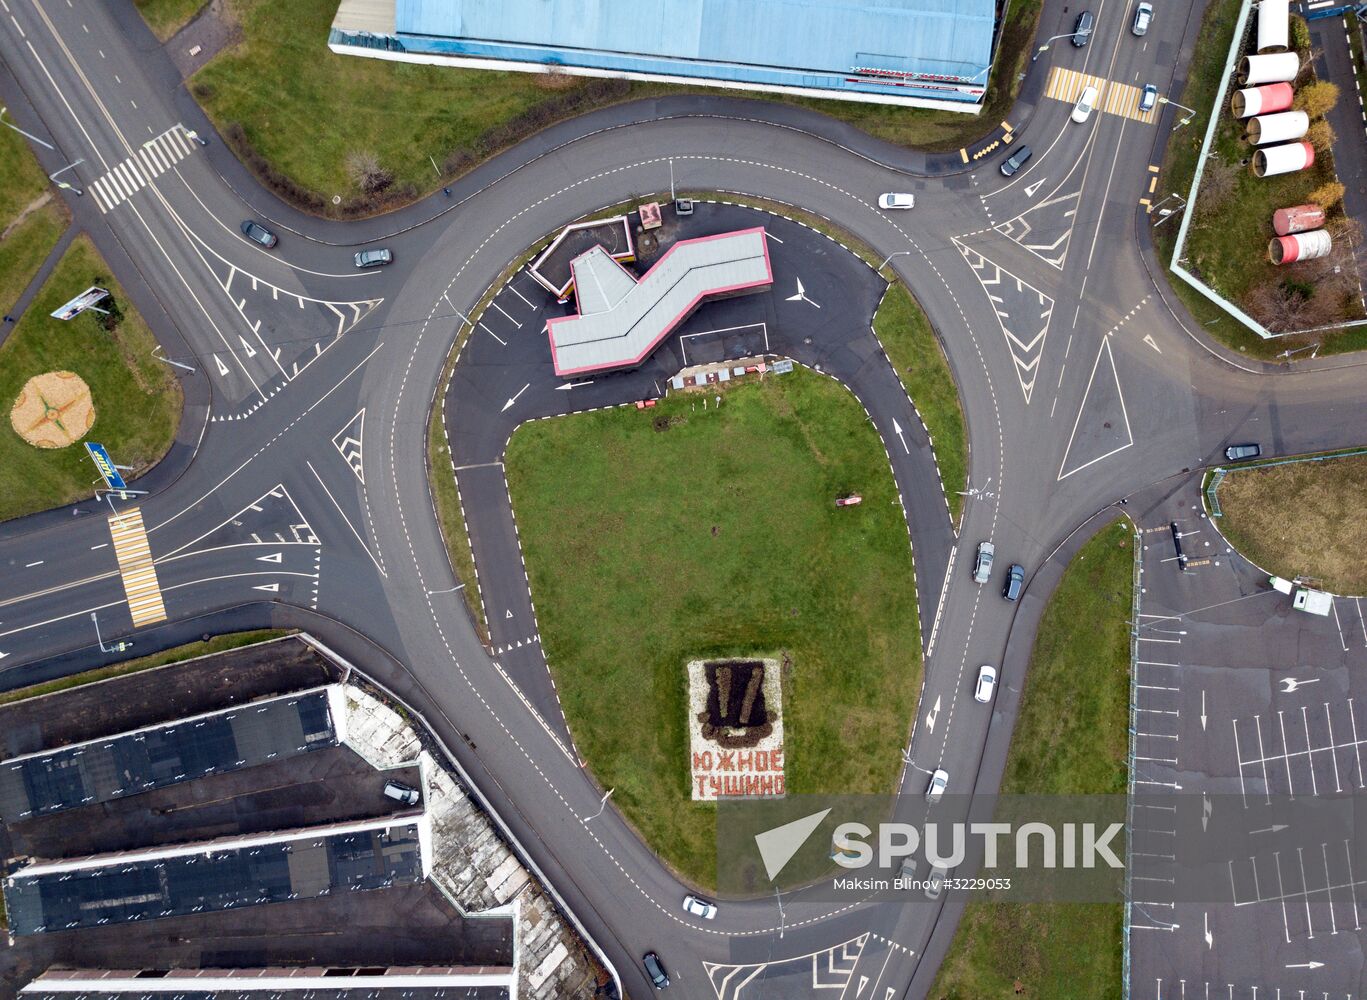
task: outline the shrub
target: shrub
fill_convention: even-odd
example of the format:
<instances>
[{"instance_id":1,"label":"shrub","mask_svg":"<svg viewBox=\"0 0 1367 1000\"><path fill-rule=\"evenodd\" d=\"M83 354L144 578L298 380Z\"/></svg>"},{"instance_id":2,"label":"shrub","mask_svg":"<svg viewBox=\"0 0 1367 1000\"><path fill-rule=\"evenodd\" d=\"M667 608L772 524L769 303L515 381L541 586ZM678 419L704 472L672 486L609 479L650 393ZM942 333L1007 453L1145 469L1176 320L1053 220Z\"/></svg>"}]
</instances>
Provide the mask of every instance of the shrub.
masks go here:
<instances>
[{"instance_id":1,"label":"shrub","mask_svg":"<svg viewBox=\"0 0 1367 1000\"><path fill-rule=\"evenodd\" d=\"M1289 37L1292 48L1299 52L1308 51L1312 45L1310 33L1307 22L1303 18L1291 15L1289 23L1290 32Z\"/></svg>"},{"instance_id":2,"label":"shrub","mask_svg":"<svg viewBox=\"0 0 1367 1000\"><path fill-rule=\"evenodd\" d=\"M1212 155L1207 162L1198 196L1195 212L1199 218L1204 219L1214 216L1226 206L1235 189L1239 173L1236 166Z\"/></svg>"},{"instance_id":3,"label":"shrub","mask_svg":"<svg viewBox=\"0 0 1367 1000\"><path fill-rule=\"evenodd\" d=\"M368 151L353 151L345 157L345 170L352 183L367 194L376 194L383 191L393 183L393 174L381 166L376 155Z\"/></svg>"},{"instance_id":4,"label":"shrub","mask_svg":"<svg viewBox=\"0 0 1367 1000\"><path fill-rule=\"evenodd\" d=\"M1312 191L1309 196L1309 201L1319 205L1327 211L1340 204L1345 192L1345 186L1336 180L1324 183Z\"/></svg>"},{"instance_id":5,"label":"shrub","mask_svg":"<svg viewBox=\"0 0 1367 1000\"><path fill-rule=\"evenodd\" d=\"M1326 153L1331 149L1336 139L1333 128L1327 120L1320 119L1315 121L1310 125L1306 138L1312 145L1317 153Z\"/></svg>"},{"instance_id":6,"label":"shrub","mask_svg":"<svg viewBox=\"0 0 1367 1000\"><path fill-rule=\"evenodd\" d=\"M1339 95L1339 86L1327 81L1317 81L1301 88L1296 92L1295 107L1306 112L1312 119L1321 118L1336 105Z\"/></svg>"}]
</instances>

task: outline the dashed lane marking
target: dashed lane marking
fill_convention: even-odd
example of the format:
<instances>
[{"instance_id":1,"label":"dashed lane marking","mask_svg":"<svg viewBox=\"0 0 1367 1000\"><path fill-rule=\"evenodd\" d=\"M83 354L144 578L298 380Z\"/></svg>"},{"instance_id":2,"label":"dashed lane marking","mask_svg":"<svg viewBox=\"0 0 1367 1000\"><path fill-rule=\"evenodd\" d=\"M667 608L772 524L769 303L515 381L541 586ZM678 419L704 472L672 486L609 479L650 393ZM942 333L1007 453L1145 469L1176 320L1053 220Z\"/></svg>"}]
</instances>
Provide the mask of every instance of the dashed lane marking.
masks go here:
<instances>
[{"instance_id":1,"label":"dashed lane marking","mask_svg":"<svg viewBox=\"0 0 1367 1000\"><path fill-rule=\"evenodd\" d=\"M134 627L164 621L167 617L140 510L134 508L119 514L112 514L108 519L113 543Z\"/></svg>"}]
</instances>

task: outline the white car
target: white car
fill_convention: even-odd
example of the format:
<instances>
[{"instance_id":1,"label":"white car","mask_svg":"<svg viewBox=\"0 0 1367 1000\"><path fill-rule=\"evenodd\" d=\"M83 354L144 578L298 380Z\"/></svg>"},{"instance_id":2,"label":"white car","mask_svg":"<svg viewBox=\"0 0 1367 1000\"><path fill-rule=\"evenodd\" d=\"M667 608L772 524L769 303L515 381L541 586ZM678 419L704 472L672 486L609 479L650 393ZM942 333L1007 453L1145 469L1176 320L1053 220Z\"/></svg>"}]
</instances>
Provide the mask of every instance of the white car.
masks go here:
<instances>
[{"instance_id":1,"label":"white car","mask_svg":"<svg viewBox=\"0 0 1367 1000\"><path fill-rule=\"evenodd\" d=\"M683 908L685 912L706 920L711 920L715 918L718 909L715 904L690 894L683 899Z\"/></svg>"},{"instance_id":2,"label":"white car","mask_svg":"<svg viewBox=\"0 0 1367 1000\"><path fill-rule=\"evenodd\" d=\"M880 195L878 202L880 208L886 210L913 209L915 202L914 195L907 193L885 193Z\"/></svg>"},{"instance_id":3,"label":"white car","mask_svg":"<svg viewBox=\"0 0 1367 1000\"><path fill-rule=\"evenodd\" d=\"M948 873L947 869L936 865L931 870L925 883L924 894L928 900L934 901L940 896L943 886L944 879Z\"/></svg>"},{"instance_id":4,"label":"white car","mask_svg":"<svg viewBox=\"0 0 1367 1000\"><path fill-rule=\"evenodd\" d=\"M1079 123L1086 123L1099 97L1098 87L1089 85L1084 89L1079 97L1071 114L1072 121Z\"/></svg>"},{"instance_id":5,"label":"white car","mask_svg":"<svg viewBox=\"0 0 1367 1000\"><path fill-rule=\"evenodd\" d=\"M947 788L948 774L944 769L936 769L933 773L926 794L926 799L928 803L933 805L939 801Z\"/></svg>"},{"instance_id":6,"label":"white car","mask_svg":"<svg viewBox=\"0 0 1367 1000\"><path fill-rule=\"evenodd\" d=\"M995 689L996 677L996 669L990 665L982 665L980 669L975 690L975 700L980 703L988 703L992 700Z\"/></svg>"}]
</instances>

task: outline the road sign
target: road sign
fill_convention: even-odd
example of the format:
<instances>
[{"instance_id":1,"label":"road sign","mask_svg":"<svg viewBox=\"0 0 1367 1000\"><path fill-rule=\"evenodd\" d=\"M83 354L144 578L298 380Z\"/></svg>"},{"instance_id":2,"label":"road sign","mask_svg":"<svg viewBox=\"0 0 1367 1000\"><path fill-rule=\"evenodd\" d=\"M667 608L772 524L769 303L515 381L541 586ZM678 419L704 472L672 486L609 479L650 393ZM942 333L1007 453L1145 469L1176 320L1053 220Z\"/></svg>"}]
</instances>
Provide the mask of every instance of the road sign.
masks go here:
<instances>
[{"instance_id":1,"label":"road sign","mask_svg":"<svg viewBox=\"0 0 1367 1000\"><path fill-rule=\"evenodd\" d=\"M102 444L86 442L85 446L107 486L110 490L122 491L127 489L127 485L121 474L115 466L108 452Z\"/></svg>"},{"instance_id":2,"label":"road sign","mask_svg":"<svg viewBox=\"0 0 1367 1000\"><path fill-rule=\"evenodd\" d=\"M72 319L86 309L92 307L109 296L109 292L105 289L93 286L49 314L55 318L66 321Z\"/></svg>"}]
</instances>

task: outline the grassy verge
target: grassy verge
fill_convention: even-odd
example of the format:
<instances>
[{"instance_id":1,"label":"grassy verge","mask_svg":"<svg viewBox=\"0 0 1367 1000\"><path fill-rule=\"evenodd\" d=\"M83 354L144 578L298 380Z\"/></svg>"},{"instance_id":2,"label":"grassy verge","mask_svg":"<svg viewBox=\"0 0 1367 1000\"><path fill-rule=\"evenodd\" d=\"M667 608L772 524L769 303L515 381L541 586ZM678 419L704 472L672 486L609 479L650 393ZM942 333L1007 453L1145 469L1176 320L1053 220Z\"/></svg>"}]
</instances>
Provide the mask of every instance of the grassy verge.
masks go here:
<instances>
[{"instance_id":1,"label":"grassy verge","mask_svg":"<svg viewBox=\"0 0 1367 1000\"><path fill-rule=\"evenodd\" d=\"M194 17L205 4L207 0L135 0L136 6L155 35L163 42L169 39Z\"/></svg>"},{"instance_id":2,"label":"grassy verge","mask_svg":"<svg viewBox=\"0 0 1367 1000\"><path fill-rule=\"evenodd\" d=\"M206 642L195 642L172 648L161 652L31 686L0 693L0 706L33 698L202 656L239 648L290 634L289 630L272 630L268 629L226 634L212 637Z\"/></svg>"},{"instance_id":3,"label":"grassy verge","mask_svg":"<svg viewBox=\"0 0 1367 1000\"><path fill-rule=\"evenodd\" d=\"M1267 274L1266 259L1246 260L1250 252L1262 253L1270 233L1268 222L1273 208L1303 202L1311 187L1301 174L1259 179L1242 167L1230 203L1242 206L1237 213L1222 212L1202 226L1194 222L1186 250L1187 267L1236 300L1256 278ZM1241 0L1212 0L1206 11L1180 103L1197 110L1190 124L1171 133L1160 174L1161 191L1188 195L1212 107L1222 88L1223 72ZM1169 276L1171 288L1205 333L1240 353L1266 360L1303 343L1295 338L1264 339L1174 275ZM1235 165L1252 151L1236 139L1237 128L1222 107L1227 120L1218 130L1212 151ZM1367 349L1367 330L1358 329L1322 336L1320 354ZM1157 257L1165 271L1170 264L1180 221L1174 218L1153 230ZM1345 93L1339 100L1352 99Z\"/></svg>"},{"instance_id":4,"label":"grassy verge","mask_svg":"<svg viewBox=\"0 0 1367 1000\"><path fill-rule=\"evenodd\" d=\"M1048 605L1037 636L1002 786L1003 794L1125 794L1129 690L1129 619L1132 595L1133 542L1127 521L1103 529L1073 560ZM1100 1000L1121 997L1122 906L1118 904L1011 903L971 901L930 994L938 1000L962 1000L1019 995L1060 1000Z\"/></svg>"},{"instance_id":5,"label":"grassy verge","mask_svg":"<svg viewBox=\"0 0 1367 1000\"><path fill-rule=\"evenodd\" d=\"M958 392L940 343L929 321L909 291L898 281L890 286L874 320L874 330L918 411L931 437L952 519L957 525L961 513L963 498L959 493L967 487L967 437Z\"/></svg>"},{"instance_id":6,"label":"grassy verge","mask_svg":"<svg viewBox=\"0 0 1367 1000\"><path fill-rule=\"evenodd\" d=\"M314 212L350 215L382 210L428 193L477 162L554 122L614 102L673 93L737 93L699 88L427 66L332 54L325 45L337 0L230 0L230 11L242 27L243 41L212 60L193 77L191 90L246 162L280 193ZM794 99L790 101L835 117L892 142L935 150L953 150L972 143L997 127L1014 102L1041 8L1041 0L1011 0L998 59L981 115L846 102ZM368 185L357 154L373 153L376 168ZM190 0L146 0L151 8L187 5ZM789 100L778 95L750 95L764 99Z\"/></svg>"},{"instance_id":7,"label":"grassy verge","mask_svg":"<svg viewBox=\"0 0 1367 1000\"><path fill-rule=\"evenodd\" d=\"M1367 595L1367 561L1354 556L1367 546L1367 454L1308 462L1232 469L1221 483L1218 496L1224 516L1219 521L1220 530L1234 547L1258 566L1284 578L1308 577L1335 593Z\"/></svg>"},{"instance_id":8,"label":"grassy verge","mask_svg":"<svg viewBox=\"0 0 1367 1000\"><path fill-rule=\"evenodd\" d=\"M84 235L74 241L0 351L0 401L7 409L31 376L63 369L77 373L89 386L96 410L95 422L85 439L105 443L118 463L133 467L132 478L148 469L164 455L174 439L182 407L182 390L168 367L150 356L157 342L110 275L97 250ZM0 429L0 520L55 507L92 495L96 472L80 442L60 449L38 449L23 441L7 419ZM66 323L48 315L77 292L96 284L108 288L122 314L111 331L105 329L100 315L89 311Z\"/></svg>"},{"instance_id":9,"label":"grassy verge","mask_svg":"<svg viewBox=\"0 0 1367 1000\"><path fill-rule=\"evenodd\" d=\"M920 685L919 627L907 530L883 449L855 398L834 381L799 367L794 373L729 387L720 408L701 404L713 394L675 393L650 411L619 408L524 424L507 450L507 471L545 650L576 745L603 786L615 788L614 801L658 854L690 881L708 886L715 881L715 807L691 801L689 785L686 661L700 656L761 654L778 649L790 659L783 676L787 784L791 792L886 792L894 781ZM861 507L836 508L834 498L854 490L864 497Z\"/></svg>"},{"instance_id":10,"label":"grassy verge","mask_svg":"<svg viewBox=\"0 0 1367 1000\"><path fill-rule=\"evenodd\" d=\"M68 218L63 202L50 195L50 183L21 135L7 128L0 128L0 160L6 167L0 174L0 267L0 310L8 314L61 234Z\"/></svg>"}]
</instances>

